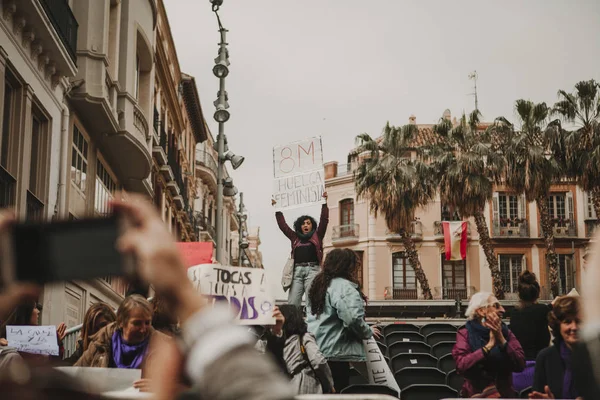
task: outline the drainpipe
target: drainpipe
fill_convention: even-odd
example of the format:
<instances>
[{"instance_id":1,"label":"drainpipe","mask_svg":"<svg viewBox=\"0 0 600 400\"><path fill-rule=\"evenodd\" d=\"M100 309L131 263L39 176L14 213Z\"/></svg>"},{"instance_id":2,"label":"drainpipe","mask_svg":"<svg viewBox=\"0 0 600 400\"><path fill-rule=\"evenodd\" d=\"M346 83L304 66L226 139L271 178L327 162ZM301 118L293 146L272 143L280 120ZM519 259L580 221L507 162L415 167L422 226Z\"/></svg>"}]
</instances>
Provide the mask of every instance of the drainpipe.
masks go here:
<instances>
[{"instance_id":1,"label":"drainpipe","mask_svg":"<svg viewBox=\"0 0 600 400\"><path fill-rule=\"evenodd\" d=\"M59 175L57 207L58 211L58 219L65 219L67 215L67 206L66 195L67 191L66 189L68 165L69 130L70 112L68 107L63 100L62 107L61 138L60 145Z\"/></svg>"}]
</instances>

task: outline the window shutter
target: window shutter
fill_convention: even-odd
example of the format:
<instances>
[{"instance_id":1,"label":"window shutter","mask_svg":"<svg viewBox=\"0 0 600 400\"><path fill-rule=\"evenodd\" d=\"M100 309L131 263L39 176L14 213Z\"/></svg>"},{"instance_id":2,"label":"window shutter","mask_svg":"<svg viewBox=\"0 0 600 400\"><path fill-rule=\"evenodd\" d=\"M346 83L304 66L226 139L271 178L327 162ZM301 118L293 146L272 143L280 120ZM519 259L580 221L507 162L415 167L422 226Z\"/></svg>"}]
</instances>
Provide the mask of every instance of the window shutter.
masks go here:
<instances>
[{"instance_id":1,"label":"window shutter","mask_svg":"<svg viewBox=\"0 0 600 400\"><path fill-rule=\"evenodd\" d=\"M565 272L566 279L565 286L565 296L569 291L575 287L574 282L574 276L573 259L573 255L568 255L566 256L565 257L565 267L566 271Z\"/></svg>"},{"instance_id":2,"label":"window shutter","mask_svg":"<svg viewBox=\"0 0 600 400\"><path fill-rule=\"evenodd\" d=\"M567 207L568 217L572 226L575 226L574 215L574 209L573 198L572 191L571 193L570 191L566 193Z\"/></svg>"},{"instance_id":3,"label":"window shutter","mask_svg":"<svg viewBox=\"0 0 600 400\"><path fill-rule=\"evenodd\" d=\"M518 196L518 202L519 202L518 206L518 211L519 213L518 218L522 219L526 218L526 208L527 202L524 194L522 194Z\"/></svg>"},{"instance_id":4,"label":"window shutter","mask_svg":"<svg viewBox=\"0 0 600 400\"><path fill-rule=\"evenodd\" d=\"M526 257L523 253L521 263L521 272L525 271L527 268L527 262Z\"/></svg>"},{"instance_id":5,"label":"window shutter","mask_svg":"<svg viewBox=\"0 0 600 400\"><path fill-rule=\"evenodd\" d=\"M494 192L492 201L493 203L493 226L498 228L500 224L499 219L499 205L498 192Z\"/></svg>"}]
</instances>

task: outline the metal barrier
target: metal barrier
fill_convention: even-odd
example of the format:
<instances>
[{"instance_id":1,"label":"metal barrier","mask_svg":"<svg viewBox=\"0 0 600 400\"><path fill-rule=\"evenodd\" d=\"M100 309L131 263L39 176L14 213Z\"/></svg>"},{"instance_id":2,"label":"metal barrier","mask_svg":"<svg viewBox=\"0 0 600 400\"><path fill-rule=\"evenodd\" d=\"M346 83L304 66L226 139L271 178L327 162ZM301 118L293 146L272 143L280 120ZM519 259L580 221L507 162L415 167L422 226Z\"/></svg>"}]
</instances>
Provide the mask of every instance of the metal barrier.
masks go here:
<instances>
[{"instance_id":1,"label":"metal barrier","mask_svg":"<svg viewBox=\"0 0 600 400\"><path fill-rule=\"evenodd\" d=\"M66 330L66 335L63 340L64 354L64 358L70 357L75 351L77 346L77 342L79 338L80 332L82 328L83 324L80 324Z\"/></svg>"}]
</instances>

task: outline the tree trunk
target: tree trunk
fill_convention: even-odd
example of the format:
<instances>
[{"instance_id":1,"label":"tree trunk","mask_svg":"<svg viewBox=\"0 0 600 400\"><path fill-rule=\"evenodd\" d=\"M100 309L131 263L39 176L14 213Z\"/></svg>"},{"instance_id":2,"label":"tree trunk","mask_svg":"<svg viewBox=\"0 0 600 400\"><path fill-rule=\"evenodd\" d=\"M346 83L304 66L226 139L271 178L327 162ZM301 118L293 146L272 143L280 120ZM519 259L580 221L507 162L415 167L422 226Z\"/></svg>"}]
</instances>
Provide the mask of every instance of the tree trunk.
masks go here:
<instances>
[{"instance_id":1,"label":"tree trunk","mask_svg":"<svg viewBox=\"0 0 600 400\"><path fill-rule=\"evenodd\" d=\"M423 297L428 300L430 300L433 298L427 278L422 268L415 245L412 239L411 234L408 230L402 229L400 233L401 238L406 252L409 259L414 269L416 277L421 287Z\"/></svg>"},{"instance_id":2,"label":"tree trunk","mask_svg":"<svg viewBox=\"0 0 600 400\"><path fill-rule=\"evenodd\" d=\"M555 249L553 231L553 227L549 213L548 206L548 200L547 196L539 196L536 200L537 205L540 215L542 234L543 234L546 248L546 261L548 266L550 287L553 298L559 295L558 258Z\"/></svg>"},{"instance_id":3,"label":"tree trunk","mask_svg":"<svg viewBox=\"0 0 600 400\"><path fill-rule=\"evenodd\" d=\"M600 220L600 187L594 187L592 191L591 192L592 203L596 214L596 218Z\"/></svg>"},{"instance_id":4,"label":"tree trunk","mask_svg":"<svg viewBox=\"0 0 600 400\"><path fill-rule=\"evenodd\" d=\"M493 292L497 299L502 300L504 299L503 283L499 268L498 263L490 237L487 223L486 223L485 218L482 212L479 211L475 213L474 217L479 237L479 242L483 249L491 274L493 286Z\"/></svg>"}]
</instances>

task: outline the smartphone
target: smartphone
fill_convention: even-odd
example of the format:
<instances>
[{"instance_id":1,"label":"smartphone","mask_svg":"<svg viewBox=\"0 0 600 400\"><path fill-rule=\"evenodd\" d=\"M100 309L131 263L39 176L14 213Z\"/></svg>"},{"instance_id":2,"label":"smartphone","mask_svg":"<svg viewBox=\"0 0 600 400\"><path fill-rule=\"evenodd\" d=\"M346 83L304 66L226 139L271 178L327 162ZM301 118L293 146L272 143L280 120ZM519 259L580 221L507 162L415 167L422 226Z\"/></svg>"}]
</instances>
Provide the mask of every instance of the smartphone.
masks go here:
<instances>
[{"instance_id":1,"label":"smartphone","mask_svg":"<svg viewBox=\"0 0 600 400\"><path fill-rule=\"evenodd\" d=\"M107 218L99 218L45 223L27 222L15 224L0 237L0 271L3 285L13 282L28 282L43 284L50 282L74 280L87 280L112 275L132 275L134 271L132 257L121 255L116 248L116 243L124 228L124 224L118 216L114 215Z\"/></svg>"}]
</instances>

